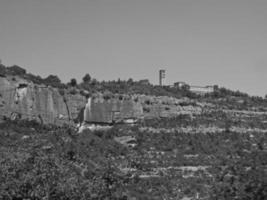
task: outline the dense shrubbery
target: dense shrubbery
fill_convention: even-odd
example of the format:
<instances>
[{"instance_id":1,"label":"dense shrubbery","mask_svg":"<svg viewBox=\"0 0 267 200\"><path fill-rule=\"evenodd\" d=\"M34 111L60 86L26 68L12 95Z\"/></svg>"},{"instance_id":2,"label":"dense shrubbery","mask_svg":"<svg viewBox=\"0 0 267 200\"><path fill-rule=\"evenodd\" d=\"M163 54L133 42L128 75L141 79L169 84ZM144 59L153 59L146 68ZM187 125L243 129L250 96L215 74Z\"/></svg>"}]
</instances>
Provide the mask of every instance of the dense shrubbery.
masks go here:
<instances>
[{"instance_id":1,"label":"dense shrubbery","mask_svg":"<svg viewBox=\"0 0 267 200\"><path fill-rule=\"evenodd\" d=\"M245 93L238 91L234 91L227 89L223 87L220 88L217 86L213 93L207 94L205 95L208 96L209 96L217 98L223 98L228 96L241 97L248 97L249 95Z\"/></svg>"},{"instance_id":2,"label":"dense shrubbery","mask_svg":"<svg viewBox=\"0 0 267 200\"><path fill-rule=\"evenodd\" d=\"M136 126L130 127L123 125L119 125L108 131L98 131L94 132L86 131L78 135L68 126L61 128L53 126L42 126L35 122L21 121L14 122L10 121L0 124L0 195L0 199L92 199L129 199L133 196L137 199L180 199L184 196L193 197L197 194L206 199L263 199L266 195L266 167L267 163L266 144L267 138L265 134L257 133L238 133L227 131L220 133L201 133L195 134L179 132L140 132L140 126L164 127L189 126L195 121L197 127L211 118L213 114L202 115L203 121L199 118L192 118L188 116L181 116L173 119L149 120ZM183 177L184 173L174 168L186 166L209 166L208 172L200 171L194 173L192 177ZM116 142L112 138L130 135L136 137L137 145L133 148L128 148ZM143 174L148 174L157 168L161 169L156 177L139 178ZM217 114L220 121L225 124L228 119L223 113ZM136 169L125 173L120 170L125 167Z\"/></svg>"},{"instance_id":3,"label":"dense shrubbery","mask_svg":"<svg viewBox=\"0 0 267 200\"><path fill-rule=\"evenodd\" d=\"M3 66L5 65L0 65L0 75L3 76L9 75L16 76L20 76L34 83L39 84L43 84L58 88L66 88L66 85L60 82L62 81L55 75L50 75L46 78L44 79L39 76L34 75L30 73L27 73L27 71L21 67L20 67L16 65L9 67Z\"/></svg>"},{"instance_id":4,"label":"dense shrubbery","mask_svg":"<svg viewBox=\"0 0 267 200\"><path fill-rule=\"evenodd\" d=\"M267 172L266 174L267 157L266 153L265 153L260 150L253 150L249 153L244 151L245 148L238 142L237 145L232 151L229 150L222 153L217 161L214 165L213 168L215 176L213 181L211 190L210 195L212 199L217 199L221 200L234 199L251 200L249 199L257 200L261 200L267 198Z\"/></svg>"},{"instance_id":5,"label":"dense shrubbery","mask_svg":"<svg viewBox=\"0 0 267 200\"><path fill-rule=\"evenodd\" d=\"M80 135L75 135L73 131L67 127L65 128L59 128L51 126L42 126L32 122L21 121L17 122L9 121L0 125L1 129L0 134L0 142L1 146L0 151L0 199L106 199L120 199L124 196L122 184L127 181L127 177L122 177L119 172L111 161L114 156L124 155L127 151L124 148L114 141L108 138L106 134L102 133L101 137L94 134L86 132ZM12 153L6 150L12 146Z\"/></svg>"},{"instance_id":6,"label":"dense shrubbery","mask_svg":"<svg viewBox=\"0 0 267 200\"><path fill-rule=\"evenodd\" d=\"M202 177L201 182L201 193L205 193L204 190L209 191L208 197L205 199L216 199L220 200L233 199L265 199L267 195L267 175L266 171L267 159L267 154L264 146L267 140L266 135L262 134L254 133L252 137L250 134L227 132L215 134L199 134L169 133L157 133L145 132L142 134L138 134L138 140L139 148L144 149L148 151L152 148L159 152L164 151L166 155L173 154L174 149L177 153L176 157L159 156L156 154L154 159L158 160L158 166L163 167L175 166L200 165L213 166L209 169L209 173L212 174L212 179ZM135 162L143 164L143 170L146 165L149 167L149 156ZM183 155L198 155L195 160L188 160ZM204 187L205 181L210 186L208 190ZM165 157L164 162L160 162ZM188 183L192 186L192 181ZM145 150L141 153L145 154Z\"/></svg>"},{"instance_id":7,"label":"dense shrubbery","mask_svg":"<svg viewBox=\"0 0 267 200\"><path fill-rule=\"evenodd\" d=\"M22 76L26 74L26 70L16 65L14 65L10 67L5 67L5 66L1 64L0 67L0 73L2 76L9 75L17 75Z\"/></svg>"}]
</instances>

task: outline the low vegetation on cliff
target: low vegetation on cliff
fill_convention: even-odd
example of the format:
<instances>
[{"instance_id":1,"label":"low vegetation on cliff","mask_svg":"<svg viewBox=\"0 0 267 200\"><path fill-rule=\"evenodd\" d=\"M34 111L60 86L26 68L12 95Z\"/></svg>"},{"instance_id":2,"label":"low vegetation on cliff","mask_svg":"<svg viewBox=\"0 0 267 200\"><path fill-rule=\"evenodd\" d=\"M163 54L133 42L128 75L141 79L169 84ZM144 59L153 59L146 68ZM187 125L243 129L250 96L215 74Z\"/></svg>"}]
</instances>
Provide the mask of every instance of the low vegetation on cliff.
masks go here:
<instances>
[{"instance_id":1,"label":"low vegetation on cliff","mask_svg":"<svg viewBox=\"0 0 267 200\"><path fill-rule=\"evenodd\" d=\"M249 104L253 105L264 104L266 107L267 103L266 98L259 97L255 96L249 96L248 94L238 91L233 91L220 86L214 85L214 92L208 93L203 96L190 91L187 87L175 88L177 87L165 86L161 87L156 85L150 84L148 80L133 81L133 79L123 80L104 81L100 82L93 78L87 73L85 75L80 83L75 79L73 78L66 84L61 81L58 76L54 75L49 75L48 77L44 78L29 73L24 69L16 65L9 67L7 67L2 64L0 66L0 76L13 75L17 75L22 77L36 84L42 84L50 86L61 89L69 88L73 94L79 92L84 95L88 94L81 91L85 90L91 93L100 92L106 92L122 94L141 94L157 96L168 96L178 98L187 97L191 99L195 99L208 101L213 99L227 101L226 103L229 104L238 102L245 107Z\"/></svg>"}]
</instances>

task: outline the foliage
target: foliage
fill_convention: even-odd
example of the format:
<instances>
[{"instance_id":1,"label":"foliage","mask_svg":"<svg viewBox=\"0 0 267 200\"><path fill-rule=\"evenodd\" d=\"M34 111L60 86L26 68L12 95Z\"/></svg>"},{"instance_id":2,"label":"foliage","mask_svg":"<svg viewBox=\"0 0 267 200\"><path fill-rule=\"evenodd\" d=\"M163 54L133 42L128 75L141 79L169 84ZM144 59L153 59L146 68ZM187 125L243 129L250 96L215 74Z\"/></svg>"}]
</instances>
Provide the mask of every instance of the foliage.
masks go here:
<instances>
[{"instance_id":1,"label":"foliage","mask_svg":"<svg viewBox=\"0 0 267 200\"><path fill-rule=\"evenodd\" d=\"M72 87L76 87L77 85L77 80L74 78L73 77L67 85L70 85Z\"/></svg>"},{"instance_id":2,"label":"foliage","mask_svg":"<svg viewBox=\"0 0 267 200\"><path fill-rule=\"evenodd\" d=\"M267 198L267 187L266 162L267 156L258 151L254 151L250 154L248 154L237 156L235 155L239 152L230 152L230 156L224 156L215 165L213 169L217 171L213 182L212 189L210 193L211 198L220 200L233 199L241 199L248 200L252 199L259 200ZM242 148L238 150L242 153Z\"/></svg>"},{"instance_id":3,"label":"foliage","mask_svg":"<svg viewBox=\"0 0 267 200\"><path fill-rule=\"evenodd\" d=\"M235 119L222 112L214 112L210 113L203 113L199 116L182 115L176 118L156 119L147 120L135 126L118 125L107 131L98 131L92 132L88 130L77 135L69 126L61 127L39 125L33 121L10 121L0 124L0 194L2 199L13 199L17 198L32 199L129 199L133 198L140 199L182 199L185 195L192 198L213 199L263 199L266 195L266 166L267 162L266 145L267 138L266 134L254 132L250 133L244 133L232 132L230 128L226 131L215 133L188 133L181 131L177 131L172 127L186 127L193 126L197 127L209 124L219 125L223 128L227 126L250 124L256 127L260 127L261 118L235 124ZM114 137L134 136L136 140L136 146L131 148L116 142ZM188 166L196 167L203 166L209 168L192 172L179 169ZM143 127L153 127L161 131L154 132ZM173 131L165 131L160 128L168 128Z\"/></svg>"},{"instance_id":4,"label":"foliage","mask_svg":"<svg viewBox=\"0 0 267 200\"><path fill-rule=\"evenodd\" d=\"M119 199L124 196L123 193L122 183L127 180L122 177L110 160L111 156L123 154L125 150L112 140L99 137L93 134L86 132L80 135L73 135L73 131L66 127L61 128L46 126L41 126L34 122L21 121L17 122L8 121L0 125L2 131L0 133L1 142L0 161L1 168L0 169L0 199L106 199ZM6 151L9 147L15 145L12 153Z\"/></svg>"},{"instance_id":5,"label":"foliage","mask_svg":"<svg viewBox=\"0 0 267 200\"><path fill-rule=\"evenodd\" d=\"M146 80L135 81L131 78L126 81L119 79L116 81L104 81L100 82L93 78L87 73L83 78L82 82L78 84L76 79L72 79L69 83L65 84L55 75L49 75L46 79L26 72L26 70L16 65L9 67L2 65L0 67L0 75L2 76L11 75L16 76L14 75L20 76L34 83L38 84L42 84L53 87L58 88L68 88L68 86L75 87L81 90L85 90L91 93L101 92L108 91L112 93L127 94L140 94L158 96L166 96L178 98L186 97L192 99L197 99L201 101L211 102L215 104L221 104L219 106L232 105L231 109L236 109L253 108L256 104L262 111L266 110L267 103L266 98L251 96L245 93L238 91L234 91L215 85L214 88L214 92L201 95L194 93L190 91L188 85L184 85L182 88L167 86L163 86L163 87L151 84ZM241 101L244 103L239 103Z\"/></svg>"},{"instance_id":6,"label":"foliage","mask_svg":"<svg viewBox=\"0 0 267 200\"><path fill-rule=\"evenodd\" d=\"M8 67L6 68L7 72L7 74L14 75L22 75L26 74L26 70L16 65L12 65L14 66Z\"/></svg>"},{"instance_id":7,"label":"foliage","mask_svg":"<svg viewBox=\"0 0 267 200\"><path fill-rule=\"evenodd\" d=\"M0 125L0 199L165 199L182 199L185 195L191 198L214 199L266 199L267 134L257 130L266 130L267 126L265 122L267 118L266 114L257 115L226 112L225 110L247 110L264 111L267 104L266 100L259 97L252 97L238 91L234 92L224 88L215 87L215 92L204 96L200 96L189 91L187 87L179 88L173 88L168 86L160 87L134 80L100 81L87 77L82 83L78 84L76 80L69 84L69 93L74 94L80 90L85 95L99 91L103 93L105 99L109 99L114 93L125 94L143 94L159 96L185 97L198 100L183 101L176 106L195 106L199 103L209 103L213 105L214 109L204 111L198 115L181 115L173 118L145 119L134 126L118 125L107 131L88 131L78 134L68 126L58 127L50 125L41 125L34 121L13 121L7 120ZM64 96L66 87L57 76L51 75L44 79L22 71L16 67L12 70L32 82L60 88L59 92ZM119 142L114 138L131 136L135 145L131 147ZM215 127L215 132L201 132L202 127ZM233 127L244 128L246 132L237 132ZM150 105L150 100L144 103ZM6 67L2 68L6 74Z\"/></svg>"},{"instance_id":8,"label":"foliage","mask_svg":"<svg viewBox=\"0 0 267 200\"><path fill-rule=\"evenodd\" d=\"M85 83L89 83L91 80L91 76L87 73L83 78L83 82Z\"/></svg>"},{"instance_id":9,"label":"foliage","mask_svg":"<svg viewBox=\"0 0 267 200\"><path fill-rule=\"evenodd\" d=\"M66 86L60 82L62 81L57 77L59 76L53 75L49 75L48 77L44 79L44 83L47 85L49 85L53 87L59 88L63 88Z\"/></svg>"},{"instance_id":10,"label":"foliage","mask_svg":"<svg viewBox=\"0 0 267 200\"><path fill-rule=\"evenodd\" d=\"M0 64L0 76L5 76L6 74L6 67L4 65Z\"/></svg>"}]
</instances>

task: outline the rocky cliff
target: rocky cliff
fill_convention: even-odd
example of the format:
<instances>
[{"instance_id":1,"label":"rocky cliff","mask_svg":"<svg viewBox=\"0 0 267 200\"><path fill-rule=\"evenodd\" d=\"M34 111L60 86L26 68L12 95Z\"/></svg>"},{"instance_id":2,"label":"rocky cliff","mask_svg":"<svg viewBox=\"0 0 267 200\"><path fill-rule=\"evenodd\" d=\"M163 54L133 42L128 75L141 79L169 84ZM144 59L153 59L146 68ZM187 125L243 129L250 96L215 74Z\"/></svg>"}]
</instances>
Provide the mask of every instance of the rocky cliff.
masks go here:
<instances>
[{"instance_id":1,"label":"rocky cliff","mask_svg":"<svg viewBox=\"0 0 267 200\"><path fill-rule=\"evenodd\" d=\"M143 109L145 118L162 117L174 117L178 115L185 114L191 115L194 114L200 114L204 108L204 105L201 104L187 98L178 99L176 98L164 96L154 96L138 95L137 97L139 102L141 102Z\"/></svg>"},{"instance_id":2,"label":"rocky cliff","mask_svg":"<svg viewBox=\"0 0 267 200\"><path fill-rule=\"evenodd\" d=\"M80 110L85 104L86 100L83 96L79 95L64 94L60 94L59 90L51 87L47 87L43 85L36 85L19 77L15 76L9 76L7 77L0 77L0 113L1 117L9 117L14 118L18 117L24 119L34 119L41 122L46 124L50 123L60 125L68 122L77 117Z\"/></svg>"},{"instance_id":3,"label":"rocky cliff","mask_svg":"<svg viewBox=\"0 0 267 200\"><path fill-rule=\"evenodd\" d=\"M95 96L88 107L88 100L79 93L73 94L67 90L61 90L43 85L38 85L17 76L8 76L6 77L0 77L0 113L1 117L9 117L14 118L18 117L24 119L34 119L43 123L48 124L50 123L58 125L65 123L73 123L73 119L77 118L78 115L82 113L84 121L95 122L108 122L121 121L132 118L137 119L143 118L166 117L173 117L182 114L200 114L202 111L202 106L189 99L178 99L170 97L161 97L141 95L134 95L130 96L126 95L112 95L108 98L103 95ZM80 111L85 107L84 111Z\"/></svg>"},{"instance_id":4,"label":"rocky cliff","mask_svg":"<svg viewBox=\"0 0 267 200\"><path fill-rule=\"evenodd\" d=\"M143 108L141 103L137 101L133 101L135 100L130 96L115 95L114 94L112 98L104 99L103 95L99 95L92 98L89 98L84 111L84 121L86 122L101 123L111 123L122 122L128 120L134 120L139 119L143 117Z\"/></svg>"}]
</instances>

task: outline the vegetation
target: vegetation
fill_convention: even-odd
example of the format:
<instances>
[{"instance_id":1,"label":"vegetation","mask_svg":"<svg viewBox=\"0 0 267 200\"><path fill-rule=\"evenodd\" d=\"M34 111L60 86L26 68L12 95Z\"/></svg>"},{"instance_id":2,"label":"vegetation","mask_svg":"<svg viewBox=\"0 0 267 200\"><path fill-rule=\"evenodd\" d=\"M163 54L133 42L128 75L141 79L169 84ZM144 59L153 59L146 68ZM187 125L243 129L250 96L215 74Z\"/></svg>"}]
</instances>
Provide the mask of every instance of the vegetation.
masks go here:
<instances>
[{"instance_id":1,"label":"vegetation","mask_svg":"<svg viewBox=\"0 0 267 200\"><path fill-rule=\"evenodd\" d=\"M86 74L83 78L83 82L86 83L90 83L91 79L91 76L88 74Z\"/></svg>"},{"instance_id":2,"label":"vegetation","mask_svg":"<svg viewBox=\"0 0 267 200\"><path fill-rule=\"evenodd\" d=\"M28 73L18 66L8 67L0 65L0 76L15 75L21 76L36 83L59 88L62 96L68 87L71 94L75 94L79 92L84 95L96 92L102 92L105 99L109 99L113 93L126 94L143 94L159 96L186 97L184 101L178 102L176 106L195 106L211 104L213 109L206 109L197 114L185 114L170 118L163 118L145 119L132 126L124 124L116 125L111 130L93 131L87 130L79 134L69 126L58 127L51 125L41 125L34 121L13 121L6 119L0 125L0 199L28 199L32 200L45 199L105 199L119 199L123 200L146 199L181 199L186 197L190 199L215 200L238 199L242 200L257 199L266 199L267 195L267 116L266 112L267 100L259 97L252 97L238 91L237 92L215 86L215 92L202 96L189 92L188 87L176 88L167 86L161 87L152 85L147 81L122 80L98 82L87 73L80 84L76 79L71 79L65 86L56 75L50 75L45 79ZM232 110L238 110L243 112L226 112ZM125 138L129 138L128 142L122 142ZM152 105L148 99L145 104Z\"/></svg>"},{"instance_id":3,"label":"vegetation","mask_svg":"<svg viewBox=\"0 0 267 200\"><path fill-rule=\"evenodd\" d=\"M264 199L267 194L266 186L267 182L266 170L267 162L267 137L265 133L249 131L245 133L235 132L226 127L238 126L243 127L246 122L251 127L265 127L261 118L247 118L241 115L241 120L237 122L232 116L219 111L210 114L204 113L200 116L191 117L186 115L178 117L159 120L155 119L146 120L134 126L118 125L107 131L85 132L77 134L67 126L61 128L53 126L40 125L34 122L20 121L6 121L0 125L0 177L1 181L0 188L0 199L133 199L181 199L185 197L199 199ZM189 128L193 126L200 127L210 124L224 128L225 131L216 133L202 132L192 133L172 128L178 127ZM114 140L121 137L135 137L136 145L131 147ZM167 128L165 132L161 127Z\"/></svg>"},{"instance_id":4,"label":"vegetation","mask_svg":"<svg viewBox=\"0 0 267 200\"><path fill-rule=\"evenodd\" d=\"M26 70L16 65L9 67L3 66L5 65L0 65L0 76L13 75L13 76L17 75L22 77L37 84L42 84L53 87L62 89L70 87L74 87L81 91L84 90L88 91L90 93L101 92L105 92L107 91L112 93L127 94L141 94L157 96L168 96L178 98L186 97L192 99L196 99L202 101L218 101L218 100L222 103L226 102L227 105L233 104L233 109L240 109L243 105L243 108L247 106L259 105L265 107L267 104L266 98L251 96L245 93L238 91L234 91L227 89L223 87L214 86L214 92L207 94L203 96L190 91L188 85L179 88L168 86L164 86L162 87L155 85L150 84L148 80L134 81L131 77L128 81L119 79L116 81L104 81L100 82L93 78L87 73L83 78L81 83L78 83L76 79L71 79L69 83L65 84L55 75L49 75L48 77L44 78L26 72ZM242 103L238 102L242 101Z\"/></svg>"},{"instance_id":5,"label":"vegetation","mask_svg":"<svg viewBox=\"0 0 267 200\"><path fill-rule=\"evenodd\" d=\"M74 78L73 78L69 81L71 82L67 84L70 85L72 87L76 87L77 85L77 80Z\"/></svg>"}]
</instances>

